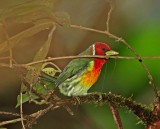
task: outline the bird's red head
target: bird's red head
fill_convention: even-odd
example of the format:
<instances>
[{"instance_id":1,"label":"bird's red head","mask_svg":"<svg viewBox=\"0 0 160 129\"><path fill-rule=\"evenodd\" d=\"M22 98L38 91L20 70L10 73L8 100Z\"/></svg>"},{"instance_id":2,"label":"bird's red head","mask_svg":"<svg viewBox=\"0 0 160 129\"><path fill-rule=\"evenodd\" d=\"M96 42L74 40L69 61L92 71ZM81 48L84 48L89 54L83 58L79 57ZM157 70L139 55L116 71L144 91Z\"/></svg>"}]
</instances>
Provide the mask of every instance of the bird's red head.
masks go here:
<instances>
[{"instance_id":1,"label":"bird's red head","mask_svg":"<svg viewBox=\"0 0 160 129\"><path fill-rule=\"evenodd\" d=\"M109 46L109 45L106 44L102 42L97 42L93 44L93 55L100 55L104 56L106 52L111 50Z\"/></svg>"},{"instance_id":2,"label":"bird's red head","mask_svg":"<svg viewBox=\"0 0 160 129\"><path fill-rule=\"evenodd\" d=\"M104 56L106 55L106 57L108 56L108 57L113 55L117 55L119 53L112 50L111 49L106 43L100 42L95 42L92 46L93 55L97 55ZM96 58L94 61L95 63L95 69L100 70L104 63L105 63L109 60L107 58Z\"/></svg>"}]
</instances>

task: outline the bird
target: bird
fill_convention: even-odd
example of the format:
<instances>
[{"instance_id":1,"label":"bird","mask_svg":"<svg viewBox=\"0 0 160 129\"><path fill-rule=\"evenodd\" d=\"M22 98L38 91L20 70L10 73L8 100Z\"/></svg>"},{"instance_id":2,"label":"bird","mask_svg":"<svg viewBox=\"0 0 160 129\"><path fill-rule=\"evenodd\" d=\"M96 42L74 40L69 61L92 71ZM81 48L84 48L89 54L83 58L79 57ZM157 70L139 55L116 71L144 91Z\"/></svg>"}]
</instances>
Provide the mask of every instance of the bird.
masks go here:
<instances>
[{"instance_id":1,"label":"bird","mask_svg":"<svg viewBox=\"0 0 160 129\"><path fill-rule=\"evenodd\" d=\"M71 60L56 79L55 82L56 87L58 87L61 94L65 95L66 96L83 96L87 95L88 90L89 90L98 79L101 72L101 70L104 64L108 62L109 58L77 58L72 60ZM118 55L119 53L115 51L111 50L110 46L107 44L103 42L95 42L87 49L78 55L81 55L79 56L88 55L95 55L104 56L108 57L114 55Z\"/></svg>"}]
</instances>

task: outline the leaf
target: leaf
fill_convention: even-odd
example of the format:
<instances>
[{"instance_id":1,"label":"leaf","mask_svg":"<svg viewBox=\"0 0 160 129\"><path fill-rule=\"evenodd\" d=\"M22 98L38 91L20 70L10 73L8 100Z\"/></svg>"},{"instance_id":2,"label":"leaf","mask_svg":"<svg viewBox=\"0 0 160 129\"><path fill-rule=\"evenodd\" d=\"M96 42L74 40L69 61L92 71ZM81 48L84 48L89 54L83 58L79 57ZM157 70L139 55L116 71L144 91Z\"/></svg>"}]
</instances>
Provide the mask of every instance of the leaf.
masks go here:
<instances>
[{"instance_id":1,"label":"leaf","mask_svg":"<svg viewBox=\"0 0 160 129\"><path fill-rule=\"evenodd\" d=\"M55 69L51 67L47 67L45 68L44 69L45 65L50 64L50 62L48 63L43 64L42 68L43 67L42 71L41 69L41 74L39 79L43 82L43 80L46 84L47 82L55 84L55 82L57 78L55 75L55 74L60 72L60 71Z\"/></svg>"},{"instance_id":2,"label":"leaf","mask_svg":"<svg viewBox=\"0 0 160 129\"><path fill-rule=\"evenodd\" d=\"M27 92L23 94L22 95L22 104L30 100L30 97L28 93ZM19 94L17 97L17 103L16 108L20 106L20 100L21 96ZM38 97L34 95L30 96L33 98L31 99L37 99Z\"/></svg>"},{"instance_id":3,"label":"leaf","mask_svg":"<svg viewBox=\"0 0 160 129\"><path fill-rule=\"evenodd\" d=\"M46 12L45 16L49 15L50 13L51 15L51 10L53 6L54 1L50 1L46 0L48 1L40 0L42 1L38 0L33 0L35 1L31 1L25 2L21 4L15 5L6 9L2 12L0 16L0 20L2 21L8 18L10 18L15 19L20 22L25 22L23 21L27 22L24 20L30 21L34 19L38 19L37 18L42 16L38 15L38 17L37 17L37 13L39 13ZM31 17L31 15L33 15L36 17ZM30 18L34 18L33 19L29 20ZM19 20L16 19L17 17ZM26 18L28 17L29 19Z\"/></svg>"},{"instance_id":4,"label":"leaf","mask_svg":"<svg viewBox=\"0 0 160 129\"><path fill-rule=\"evenodd\" d=\"M48 53L52 39L53 32L55 31L56 27L55 25L51 30L49 34L48 35L48 39L47 40L44 44L36 54L33 60L34 61L42 60L45 59ZM40 72L41 71L42 63L38 64L36 64L34 65L36 69Z\"/></svg>"},{"instance_id":5,"label":"leaf","mask_svg":"<svg viewBox=\"0 0 160 129\"><path fill-rule=\"evenodd\" d=\"M48 39L47 40L44 44L36 54L33 60L34 61L40 60L44 59L47 55L49 50L52 38L53 32L55 31L56 27L57 26L54 26L48 35Z\"/></svg>"},{"instance_id":6,"label":"leaf","mask_svg":"<svg viewBox=\"0 0 160 129\"><path fill-rule=\"evenodd\" d=\"M52 15L55 15L53 16L55 21L61 25L65 27L70 27L70 25L71 23L69 14L65 12L56 12Z\"/></svg>"},{"instance_id":7,"label":"leaf","mask_svg":"<svg viewBox=\"0 0 160 129\"><path fill-rule=\"evenodd\" d=\"M57 70L55 70L55 69L51 67L46 67L48 68L43 68L42 71L49 75L54 77L57 72Z\"/></svg>"},{"instance_id":8,"label":"leaf","mask_svg":"<svg viewBox=\"0 0 160 129\"><path fill-rule=\"evenodd\" d=\"M17 16L10 18L10 21L17 23L26 23L33 22L37 20L44 19L48 19L53 17L52 11L48 9L42 9L38 10L34 12L32 12L28 14L20 16Z\"/></svg>"},{"instance_id":9,"label":"leaf","mask_svg":"<svg viewBox=\"0 0 160 129\"><path fill-rule=\"evenodd\" d=\"M47 96L48 94L48 90L53 90L55 88L55 84L51 82L45 81L43 81L44 85L39 83L36 83L35 87L34 85L34 88L37 92L38 93L44 96Z\"/></svg>"},{"instance_id":10,"label":"leaf","mask_svg":"<svg viewBox=\"0 0 160 129\"><path fill-rule=\"evenodd\" d=\"M37 33L50 27L53 26L53 21L47 20L49 21L42 22L38 24L34 25L34 26L19 33L14 36L9 38L9 44L8 41L4 41L4 42L0 44L0 54L7 51L7 49L8 51L10 47L12 48L16 46L22 39L32 36Z\"/></svg>"},{"instance_id":11,"label":"leaf","mask_svg":"<svg viewBox=\"0 0 160 129\"><path fill-rule=\"evenodd\" d=\"M27 15L34 12L38 10L40 10L45 7L41 5L29 5L31 6L22 5L20 6L16 6L8 9L4 11L3 12L0 16L0 20L5 20L6 18L10 18L14 17L19 16Z\"/></svg>"}]
</instances>

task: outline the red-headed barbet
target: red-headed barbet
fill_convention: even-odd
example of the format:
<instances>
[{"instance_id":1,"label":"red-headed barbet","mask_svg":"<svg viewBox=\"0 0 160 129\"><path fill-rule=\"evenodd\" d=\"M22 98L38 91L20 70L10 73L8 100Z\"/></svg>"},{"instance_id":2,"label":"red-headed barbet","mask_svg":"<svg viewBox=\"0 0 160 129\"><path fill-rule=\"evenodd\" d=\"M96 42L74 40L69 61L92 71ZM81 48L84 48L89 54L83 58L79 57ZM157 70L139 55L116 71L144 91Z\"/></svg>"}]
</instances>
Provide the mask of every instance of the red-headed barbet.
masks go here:
<instances>
[{"instance_id":1,"label":"red-headed barbet","mask_svg":"<svg viewBox=\"0 0 160 129\"><path fill-rule=\"evenodd\" d=\"M83 96L87 94L87 92L91 87L97 80L100 74L102 67L108 60L107 58L76 58L78 59L73 59L64 69L60 75L58 77L55 82L56 85L59 89L62 94L68 96ZM110 49L109 45L106 44L102 42L96 42L88 48L88 49L78 55L94 55L107 56L116 55L119 53Z\"/></svg>"}]
</instances>

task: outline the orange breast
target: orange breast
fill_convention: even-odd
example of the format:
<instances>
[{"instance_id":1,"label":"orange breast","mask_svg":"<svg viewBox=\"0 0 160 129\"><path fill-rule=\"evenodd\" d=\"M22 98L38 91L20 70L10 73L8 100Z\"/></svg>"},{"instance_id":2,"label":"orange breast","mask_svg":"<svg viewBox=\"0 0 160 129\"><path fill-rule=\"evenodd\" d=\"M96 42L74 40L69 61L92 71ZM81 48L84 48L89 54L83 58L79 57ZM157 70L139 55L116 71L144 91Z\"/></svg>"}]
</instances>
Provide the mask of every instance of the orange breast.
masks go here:
<instances>
[{"instance_id":1,"label":"orange breast","mask_svg":"<svg viewBox=\"0 0 160 129\"><path fill-rule=\"evenodd\" d=\"M81 82L83 86L88 87L92 86L97 80L100 74L101 69L103 65L106 61L107 60L101 59L97 59L95 60L90 62L88 67L85 73L82 75Z\"/></svg>"},{"instance_id":2,"label":"orange breast","mask_svg":"<svg viewBox=\"0 0 160 129\"><path fill-rule=\"evenodd\" d=\"M92 86L97 80L100 74L100 71L98 71L93 68L93 69L88 71L83 75L81 79L81 84L82 82L83 86L88 87Z\"/></svg>"}]
</instances>

